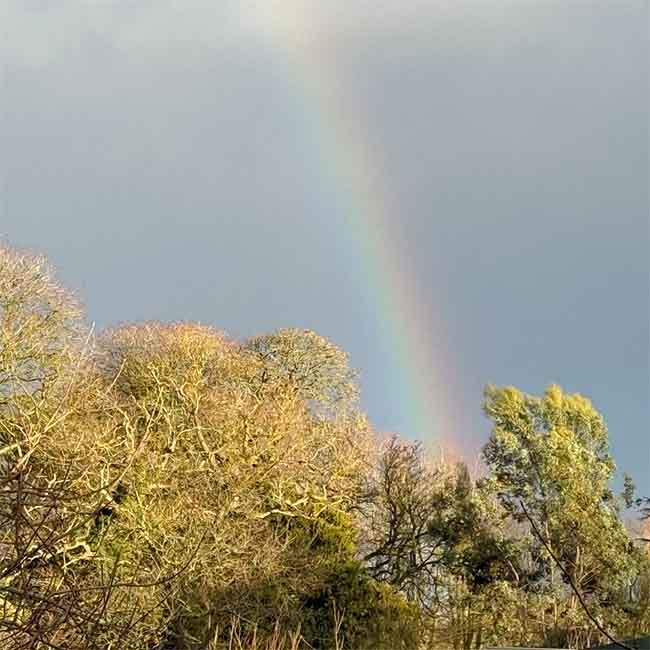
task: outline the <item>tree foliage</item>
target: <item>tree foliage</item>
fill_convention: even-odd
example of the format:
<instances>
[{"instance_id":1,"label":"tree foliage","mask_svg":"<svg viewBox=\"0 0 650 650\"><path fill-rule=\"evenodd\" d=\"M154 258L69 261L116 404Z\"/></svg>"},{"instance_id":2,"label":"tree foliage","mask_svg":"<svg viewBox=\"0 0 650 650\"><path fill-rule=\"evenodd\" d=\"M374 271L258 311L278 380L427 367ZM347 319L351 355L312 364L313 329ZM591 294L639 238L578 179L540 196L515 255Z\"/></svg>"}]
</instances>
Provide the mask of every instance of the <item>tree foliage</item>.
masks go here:
<instances>
[{"instance_id":1,"label":"tree foliage","mask_svg":"<svg viewBox=\"0 0 650 650\"><path fill-rule=\"evenodd\" d=\"M635 503L633 485L628 481L621 499L610 490L614 469L604 420L587 399L552 387L540 398L509 388L487 388L485 410L495 427L484 451L486 475L472 478L466 467L431 459L421 444L377 436L359 406L357 376L344 352L312 331L286 329L239 342L210 327L192 323L134 323L96 333L85 324L79 302L58 283L46 259L0 247L0 646L9 650L59 648L74 650L216 650L226 648L390 650L421 647L478 648L486 644L566 645L580 647L602 638L578 604L572 582L602 627L625 637L649 632L650 550L643 522L631 533L622 524L623 507Z\"/></svg>"},{"instance_id":2,"label":"tree foliage","mask_svg":"<svg viewBox=\"0 0 650 650\"><path fill-rule=\"evenodd\" d=\"M539 538L532 540L530 551L536 570L529 578L530 587L550 595L554 602L552 627L556 643L575 645L593 641L594 629L579 601L585 599L595 614L605 619L604 605L612 599L612 592L628 582L633 573L636 553L620 518L620 504L611 491L610 482L616 469L608 448L607 428L602 417L587 399L579 395L567 395L558 386L551 386L542 397L529 396L511 387L486 389L485 411L494 424L493 433L484 451L485 460L491 472L490 481L504 508L517 523L529 520Z\"/></svg>"}]
</instances>

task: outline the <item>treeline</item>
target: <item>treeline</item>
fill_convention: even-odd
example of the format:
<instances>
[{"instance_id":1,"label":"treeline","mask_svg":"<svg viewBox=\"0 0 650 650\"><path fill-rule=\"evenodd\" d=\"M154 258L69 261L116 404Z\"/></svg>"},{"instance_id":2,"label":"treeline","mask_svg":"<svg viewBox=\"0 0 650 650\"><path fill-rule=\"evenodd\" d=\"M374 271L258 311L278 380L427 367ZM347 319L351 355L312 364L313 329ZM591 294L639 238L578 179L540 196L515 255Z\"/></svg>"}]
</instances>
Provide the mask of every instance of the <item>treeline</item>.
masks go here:
<instances>
[{"instance_id":1,"label":"treeline","mask_svg":"<svg viewBox=\"0 0 650 650\"><path fill-rule=\"evenodd\" d=\"M0 247L0 647L7 649L217 650L223 648L408 649L442 647L470 649L487 644L583 647L611 638L626 638L650 632L650 558L642 521L624 526L623 513L637 501L630 481L621 496L609 488L615 470L603 419L586 398L552 387L541 397L528 396L514 388L486 388L484 408L494 427L483 452L485 475L472 478L466 467L428 458L419 444L377 436L358 406L358 385L345 353L312 331L284 330L239 343L204 325L141 323L96 333L86 326L78 301L57 283L46 260Z\"/></svg>"}]
</instances>

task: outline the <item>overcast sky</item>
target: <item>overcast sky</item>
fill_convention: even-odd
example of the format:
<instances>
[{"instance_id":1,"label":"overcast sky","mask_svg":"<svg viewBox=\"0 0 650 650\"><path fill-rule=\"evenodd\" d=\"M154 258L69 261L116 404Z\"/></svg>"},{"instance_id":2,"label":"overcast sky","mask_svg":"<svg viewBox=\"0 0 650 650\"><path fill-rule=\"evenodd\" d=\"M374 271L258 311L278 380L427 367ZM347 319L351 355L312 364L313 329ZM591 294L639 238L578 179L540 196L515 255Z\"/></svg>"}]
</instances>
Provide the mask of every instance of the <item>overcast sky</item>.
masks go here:
<instances>
[{"instance_id":1,"label":"overcast sky","mask_svg":"<svg viewBox=\"0 0 650 650\"><path fill-rule=\"evenodd\" d=\"M480 408L484 383L512 384L538 394L552 381L590 396L608 420L613 451L620 467L631 472L644 493L650 493L648 193L648 2L643 0L393 0L279 0L228 2L224 0L5 0L0 9L2 36L2 195L0 239L49 254L67 284L78 291L97 326L142 319L195 320L212 324L239 338L288 326L313 328L344 347L362 373L365 406L377 427L419 437L400 387L403 377L389 340L379 335L381 318L357 237L342 212L345 201L324 164L317 107L305 99L306 87L338 89L339 124L359 120L393 202L390 227L405 243L399 263L417 283L423 302L445 326L445 355L460 444L473 456L490 432Z\"/></svg>"}]
</instances>

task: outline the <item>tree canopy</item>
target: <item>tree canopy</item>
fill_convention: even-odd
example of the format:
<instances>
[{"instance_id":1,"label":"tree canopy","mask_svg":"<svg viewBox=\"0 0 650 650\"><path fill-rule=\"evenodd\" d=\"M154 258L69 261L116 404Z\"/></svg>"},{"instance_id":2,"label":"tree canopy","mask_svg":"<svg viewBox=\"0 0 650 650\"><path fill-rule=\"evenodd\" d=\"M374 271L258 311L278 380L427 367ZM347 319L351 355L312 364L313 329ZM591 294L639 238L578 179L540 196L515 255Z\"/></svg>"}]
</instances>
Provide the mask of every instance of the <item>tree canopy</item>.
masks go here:
<instances>
[{"instance_id":1,"label":"tree canopy","mask_svg":"<svg viewBox=\"0 0 650 650\"><path fill-rule=\"evenodd\" d=\"M311 331L288 328L240 342L201 324L142 322L96 332L86 324L78 299L60 285L45 259L0 246L0 645L8 649L132 650L317 649L478 648L486 644L584 647L599 641L648 633L650 626L650 550L641 523L625 526L626 505L645 505L628 481L623 496L612 493L613 464L604 418L587 399L552 386L539 398L510 387L487 387L484 408L494 428L484 450L485 472L473 477L465 466L430 456L423 444L377 433L360 408L357 375L346 354L331 341Z\"/></svg>"}]
</instances>

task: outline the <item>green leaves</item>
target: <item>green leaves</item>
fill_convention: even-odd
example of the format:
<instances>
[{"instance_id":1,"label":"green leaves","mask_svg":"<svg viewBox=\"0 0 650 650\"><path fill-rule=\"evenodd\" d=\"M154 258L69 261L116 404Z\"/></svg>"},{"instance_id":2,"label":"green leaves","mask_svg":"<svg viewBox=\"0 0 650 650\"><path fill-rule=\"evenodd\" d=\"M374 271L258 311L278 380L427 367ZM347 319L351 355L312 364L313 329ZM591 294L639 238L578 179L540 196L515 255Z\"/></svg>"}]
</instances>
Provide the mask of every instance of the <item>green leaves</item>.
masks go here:
<instances>
[{"instance_id":1,"label":"green leaves","mask_svg":"<svg viewBox=\"0 0 650 650\"><path fill-rule=\"evenodd\" d=\"M561 594L563 619L580 618L581 613L574 608L564 571L560 573L544 547L556 556L581 594L588 594L596 605L632 574L633 564L628 535L618 517L618 506L612 499L609 484L616 468L608 450L607 427L589 400L580 395L567 395L557 386L551 386L541 398L527 395L511 387L503 388L487 387L485 394L485 412L494 423L492 435L484 450L484 458L493 476L492 484L503 504L517 521L522 521L522 503L543 538L530 546L532 560L545 568L536 578L537 588ZM560 625L559 618L553 625Z\"/></svg>"}]
</instances>

